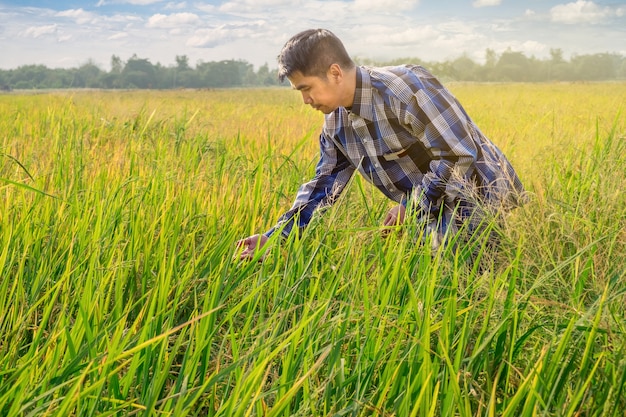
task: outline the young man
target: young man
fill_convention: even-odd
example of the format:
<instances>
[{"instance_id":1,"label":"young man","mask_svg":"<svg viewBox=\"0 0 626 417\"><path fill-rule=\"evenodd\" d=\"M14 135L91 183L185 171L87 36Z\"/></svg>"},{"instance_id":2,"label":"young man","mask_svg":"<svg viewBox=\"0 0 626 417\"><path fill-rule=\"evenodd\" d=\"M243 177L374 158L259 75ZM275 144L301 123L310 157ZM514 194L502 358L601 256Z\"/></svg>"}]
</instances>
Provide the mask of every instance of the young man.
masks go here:
<instances>
[{"instance_id":1,"label":"young man","mask_svg":"<svg viewBox=\"0 0 626 417\"><path fill-rule=\"evenodd\" d=\"M326 29L310 29L297 34L286 43L278 58L280 79L288 78L294 89L300 91L304 102L325 114L325 121L320 138L320 157L314 178L300 187L293 205L279 220L277 225L264 234L251 236L238 242L241 259L249 259L265 245L270 235L276 231L287 237L294 227L301 229L309 223L316 208L332 205L356 170L398 206L392 208L383 221L384 226L400 225L409 213L438 237L449 235L463 226L471 233L476 232L487 213L517 205L524 189L513 168L499 149L483 135L456 99L435 77L420 66L411 65L377 68L356 66L337 37Z\"/></svg>"}]
</instances>

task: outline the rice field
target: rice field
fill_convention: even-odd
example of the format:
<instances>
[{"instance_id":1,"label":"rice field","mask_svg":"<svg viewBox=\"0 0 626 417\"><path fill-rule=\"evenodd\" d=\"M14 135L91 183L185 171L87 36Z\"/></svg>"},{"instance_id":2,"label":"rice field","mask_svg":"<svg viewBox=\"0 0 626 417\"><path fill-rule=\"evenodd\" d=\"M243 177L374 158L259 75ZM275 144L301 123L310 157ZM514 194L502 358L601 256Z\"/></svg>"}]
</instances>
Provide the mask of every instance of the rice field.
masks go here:
<instances>
[{"instance_id":1,"label":"rice field","mask_svg":"<svg viewBox=\"0 0 626 417\"><path fill-rule=\"evenodd\" d=\"M298 93L285 88L193 91L79 91L0 94L0 415L12 416L622 416L626 404L626 83L590 84L449 84L482 130L507 154L531 194L529 202L508 215L498 251L480 250L482 269L466 253L444 248L435 253L415 243L412 234L400 231L382 238L379 224L392 203L357 176L336 205L313 222L302 237L271 245L264 262L238 262L235 241L270 228L290 206L299 185L314 174L322 115L302 104Z\"/></svg>"}]
</instances>

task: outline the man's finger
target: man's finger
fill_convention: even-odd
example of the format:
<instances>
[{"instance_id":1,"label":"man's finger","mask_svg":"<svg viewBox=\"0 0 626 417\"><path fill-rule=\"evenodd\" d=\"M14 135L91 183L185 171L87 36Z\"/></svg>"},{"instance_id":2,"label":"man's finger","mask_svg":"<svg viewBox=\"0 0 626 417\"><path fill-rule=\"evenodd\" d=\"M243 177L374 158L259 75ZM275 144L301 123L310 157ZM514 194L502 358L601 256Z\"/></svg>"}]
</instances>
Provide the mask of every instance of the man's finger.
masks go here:
<instances>
[{"instance_id":1,"label":"man's finger","mask_svg":"<svg viewBox=\"0 0 626 417\"><path fill-rule=\"evenodd\" d=\"M250 244L250 239L248 238L244 238L246 239L242 239L236 242L236 246L238 247L245 246L249 246Z\"/></svg>"},{"instance_id":2,"label":"man's finger","mask_svg":"<svg viewBox=\"0 0 626 417\"><path fill-rule=\"evenodd\" d=\"M256 250L253 248L249 246L246 246L242 251L240 255L241 258L250 258L255 255L254 254Z\"/></svg>"},{"instance_id":3,"label":"man's finger","mask_svg":"<svg viewBox=\"0 0 626 417\"><path fill-rule=\"evenodd\" d=\"M241 254L239 258L242 261L249 261L253 259L254 258L256 254L256 250L245 249ZM262 262L265 258L265 254L258 259L259 262Z\"/></svg>"}]
</instances>

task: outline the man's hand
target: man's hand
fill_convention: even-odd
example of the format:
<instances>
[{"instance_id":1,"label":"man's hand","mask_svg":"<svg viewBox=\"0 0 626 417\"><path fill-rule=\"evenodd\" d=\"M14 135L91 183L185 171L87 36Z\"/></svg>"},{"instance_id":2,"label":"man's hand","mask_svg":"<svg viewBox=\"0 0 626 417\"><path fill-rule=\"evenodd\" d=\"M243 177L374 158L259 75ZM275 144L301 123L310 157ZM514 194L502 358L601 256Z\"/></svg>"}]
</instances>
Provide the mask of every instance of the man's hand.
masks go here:
<instances>
[{"instance_id":1,"label":"man's hand","mask_svg":"<svg viewBox=\"0 0 626 417\"><path fill-rule=\"evenodd\" d=\"M398 226L404 223L406 209L401 203L391 209L387 214L384 220L383 225L387 228L384 228L382 232L383 236L385 236L391 231L386 227Z\"/></svg>"},{"instance_id":2,"label":"man's hand","mask_svg":"<svg viewBox=\"0 0 626 417\"><path fill-rule=\"evenodd\" d=\"M244 248L240 254L239 259L242 260L251 260L254 256L256 252L261 250L262 248L267 242L269 238L264 235L255 234L255 235L246 238L238 241L236 244L238 248ZM265 254L258 260L261 261L265 258L266 254Z\"/></svg>"}]
</instances>

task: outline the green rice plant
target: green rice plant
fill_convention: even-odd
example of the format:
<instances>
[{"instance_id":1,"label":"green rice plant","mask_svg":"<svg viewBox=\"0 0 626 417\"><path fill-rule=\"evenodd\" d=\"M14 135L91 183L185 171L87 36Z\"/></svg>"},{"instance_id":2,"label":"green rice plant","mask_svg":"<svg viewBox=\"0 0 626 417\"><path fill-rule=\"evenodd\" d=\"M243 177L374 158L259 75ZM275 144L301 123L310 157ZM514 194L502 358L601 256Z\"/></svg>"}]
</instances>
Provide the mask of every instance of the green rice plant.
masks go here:
<instances>
[{"instance_id":1,"label":"green rice plant","mask_svg":"<svg viewBox=\"0 0 626 417\"><path fill-rule=\"evenodd\" d=\"M460 240L434 253L420 242L420 230L408 223L382 238L378 223L391 204L359 177L355 177L335 206L316 218L302 236L273 237L261 263L237 261L236 240L269 227L291 203L296 188L314 173L321 117L298 101L296 93L283 89L147 92L82 92L0 95L0 414L9 416L70 415L280 416L621 415L626 405L625 228L625 153L624 84L453 84L452 88L482 128L510 157L530 191L530 201L502 219L501 242L495 251L478 238L471 247Z\"/></svg>"}]
</instances>

